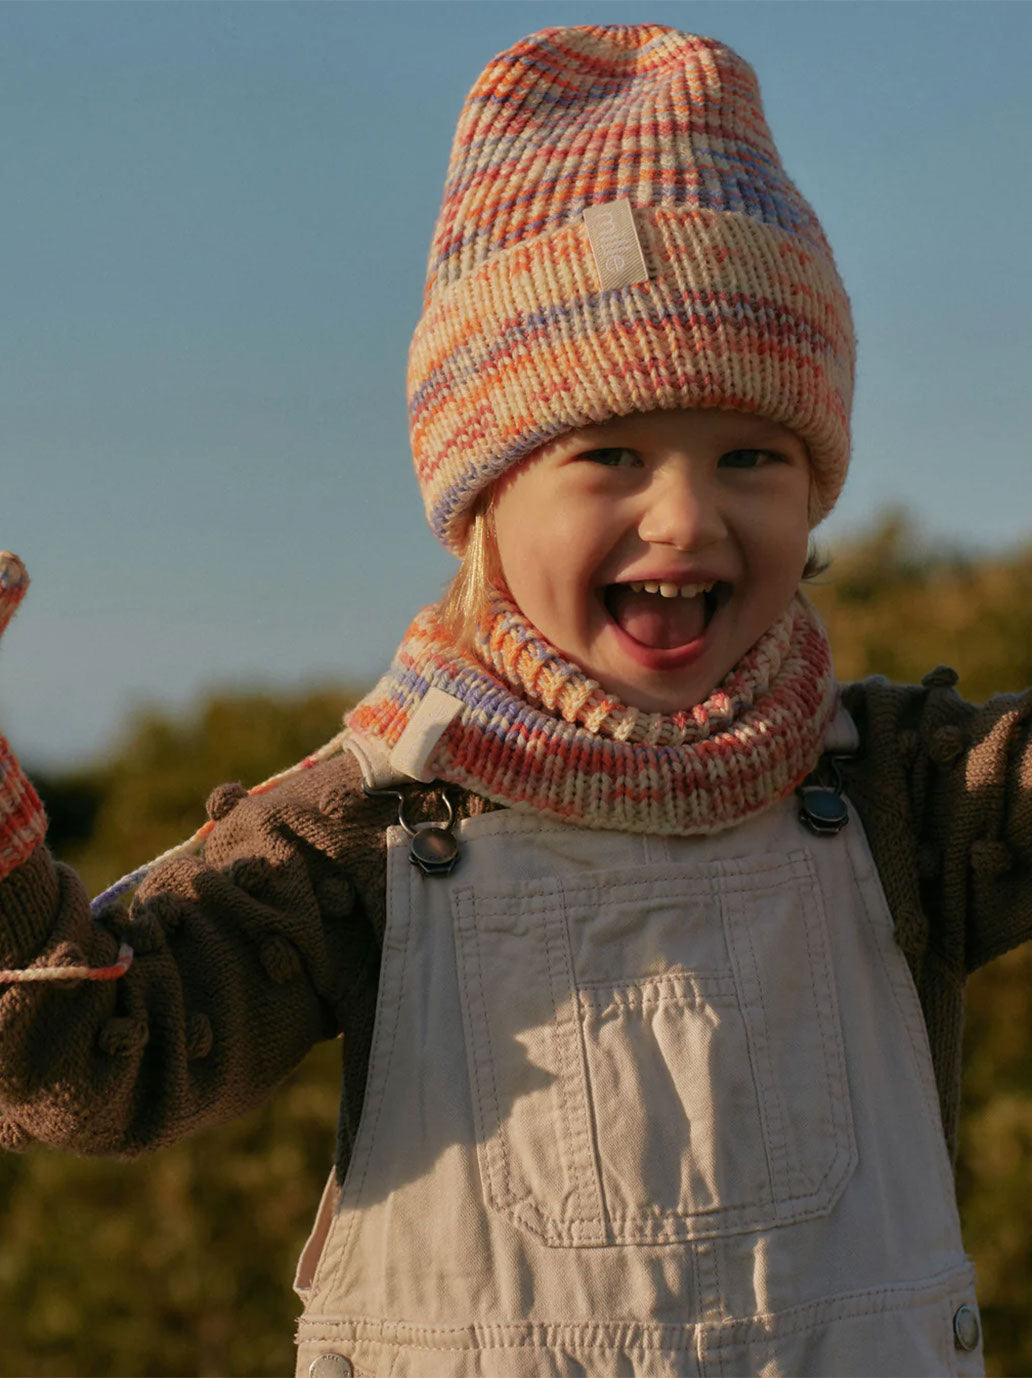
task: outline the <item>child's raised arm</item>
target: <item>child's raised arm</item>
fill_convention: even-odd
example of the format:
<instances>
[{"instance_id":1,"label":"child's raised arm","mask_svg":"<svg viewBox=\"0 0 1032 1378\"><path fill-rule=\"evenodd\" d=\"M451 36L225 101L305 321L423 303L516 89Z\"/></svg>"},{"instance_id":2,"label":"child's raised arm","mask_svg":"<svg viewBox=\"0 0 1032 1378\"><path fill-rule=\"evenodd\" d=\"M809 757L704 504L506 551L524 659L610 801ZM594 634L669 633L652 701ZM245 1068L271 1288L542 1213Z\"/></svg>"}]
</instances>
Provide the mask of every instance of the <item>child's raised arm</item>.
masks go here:
<instances>
[{"instance_id":1,"label":"child's raised arm","mask_svg":"<svg viewBox=\"0 0 1032 1378\"><path fill-rule=\"evenodd\" d=\"M348 800L358 795L358 770L349 754L333 756L262 796L248 796L240 786L222 785L207 802L214 825L202 856L179 856L153 868L128 907L115 904L94 916L79 876L42 846L46 823L42 804L4 739L0 736L0 1147L21 1148L36 1140L86 1153L133 1155L240 1113L254 1104L299 1062L313 1043L349 1028L352 1007L375 992L379 940L366 915L383 912L370 890L382 884L382 858L369 856L369 805L364 805L365 830L348 825ZM0 633L6 627L27 590L28 577L19 559L0 553Z\"/></svg>"},{"instance_id":2,"label":"child's raised arm","mask_svg":"<svg viewBox=\"0 0 1032 1378\"><path fill-rule=\"evenodd\" d=\"M929 946L954 969L957 979L1032 937L1032 686L1021 693L996 695L980 705L963 701L954 687L958 675L946 666L927 674L920 687L892 684L878 676L844 688L844 699L866 742L863 756L846 765L850 795L860 810L884 880L898 887L897 932L908 954L921 961ZM909 850L904 839L916 837L918 846Z\"/></svg>"}]
</instances>

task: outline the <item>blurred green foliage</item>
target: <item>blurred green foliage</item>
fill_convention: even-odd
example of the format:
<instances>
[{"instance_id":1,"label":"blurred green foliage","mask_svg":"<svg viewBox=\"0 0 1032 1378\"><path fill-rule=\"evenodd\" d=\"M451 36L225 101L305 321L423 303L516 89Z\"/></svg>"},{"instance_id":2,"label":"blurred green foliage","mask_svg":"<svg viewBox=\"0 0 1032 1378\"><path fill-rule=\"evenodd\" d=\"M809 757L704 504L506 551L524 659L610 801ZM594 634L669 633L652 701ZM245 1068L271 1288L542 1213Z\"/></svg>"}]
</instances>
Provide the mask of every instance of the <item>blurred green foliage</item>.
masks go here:
<instances>
[{"instance_id":1,"label":"blurred green foliage","mask_svg":"<svg viewBox=\"0 0 1032 1378\"><path fill-rule=\"evenodd\" d=\"M4 1375L285 1375L293 1371L292 1333L299 1305L289 1283L332 1161L339 1078L339 1046L322 1044L268 1104L235 1122L149 1158L115 1165L38 1151L0 1156L0 1208L6 1229L0 1264L0 1369ZM218 695L185 722L154 712L137 717L109 761L70 777L35 777L47 802L54 850L78 867L91 892L193 832L203 819L202 801L213 785L229 779L252 784L295 762L334 734L351 695L331 688L289 700L261 694ZM832 569L809 589L829 625L840 679L879 673L911 682L942 661L959 669L964 696L974 699L1032 684L1032 548L992 561L925 549L903 515L890 512L871 530L834 553ZM990 1374L1032 1374L1032 1232L1029 1206L1032 1153L1032 947L1026 946L977 973L969 985L965 1090L958 1183L966 1241L978 1268Z\"/></svg>"}]
</instances>

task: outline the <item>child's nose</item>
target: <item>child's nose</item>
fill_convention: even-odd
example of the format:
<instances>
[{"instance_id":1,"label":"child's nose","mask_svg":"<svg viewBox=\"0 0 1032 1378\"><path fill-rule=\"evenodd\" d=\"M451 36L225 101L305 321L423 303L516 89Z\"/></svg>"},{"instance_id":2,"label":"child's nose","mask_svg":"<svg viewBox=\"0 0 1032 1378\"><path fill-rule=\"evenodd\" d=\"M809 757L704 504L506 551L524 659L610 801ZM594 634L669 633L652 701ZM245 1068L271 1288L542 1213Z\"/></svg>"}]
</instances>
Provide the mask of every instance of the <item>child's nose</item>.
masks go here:
<instances>
[{"instance_id":1,"label":"child's nose","mask_svg":"<svg viewBox=\"0 0 1032 1378\"><path fill-rule=\"evenodd\" d=\"M671 546L683 551L699 550L717 543L726 533L717 493L707 477L691 470L678 468L654 478L648 489L646 506L639 524L639 535L645 543Z\"/></svg>"}]
</instances>

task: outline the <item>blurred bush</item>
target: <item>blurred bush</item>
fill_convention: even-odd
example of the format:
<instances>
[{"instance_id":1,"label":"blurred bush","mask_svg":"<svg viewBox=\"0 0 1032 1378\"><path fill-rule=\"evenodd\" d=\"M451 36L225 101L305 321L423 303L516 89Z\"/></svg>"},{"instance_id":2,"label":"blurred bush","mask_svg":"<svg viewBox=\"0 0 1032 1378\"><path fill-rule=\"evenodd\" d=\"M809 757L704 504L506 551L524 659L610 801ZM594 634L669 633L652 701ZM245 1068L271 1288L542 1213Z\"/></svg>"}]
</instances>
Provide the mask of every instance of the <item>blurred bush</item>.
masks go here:
<instances>
[{"instance_id":1,"label":"blurred bush","mask_svg":"<svg viewBox=\"0 0 1032 1378\"><path fill-rule=\"evenodd\" d=\"M0 1261L0 1372L6 1375L284 1375L293 1371L292 1335L299 1304L289 1284L332 1159L339 1081L339 1044L321 1045L267 1105L231 1124L146 1159L122 1165L64 1157L43 1150L0 1156L0 1207L6 1227ZM52 819L50 841L57 853L78 866L91 892L194 831L203 819L203 799L214 785L228 779L253 784L297 761L334 734L351 695L331 688L299 698L279 700L264 694L218 695L184 722L156 712L138 716L110 760L69 777L36 776ZM926 547L904 515L890 512L867 532L833 553L832 569L808 590L828 623L841 679L877 673L912 682L942 661L959 669L964 696L974 699L1032 684L1032 547L993 561ZM967 1246L977 1263L990 1374L1032 1374L1032 1239L1028 1165L1032 1158L1032 950L1027 946L977 973L969 984L965 1084L958 1185Z\"/></svg>"}]
</instances>

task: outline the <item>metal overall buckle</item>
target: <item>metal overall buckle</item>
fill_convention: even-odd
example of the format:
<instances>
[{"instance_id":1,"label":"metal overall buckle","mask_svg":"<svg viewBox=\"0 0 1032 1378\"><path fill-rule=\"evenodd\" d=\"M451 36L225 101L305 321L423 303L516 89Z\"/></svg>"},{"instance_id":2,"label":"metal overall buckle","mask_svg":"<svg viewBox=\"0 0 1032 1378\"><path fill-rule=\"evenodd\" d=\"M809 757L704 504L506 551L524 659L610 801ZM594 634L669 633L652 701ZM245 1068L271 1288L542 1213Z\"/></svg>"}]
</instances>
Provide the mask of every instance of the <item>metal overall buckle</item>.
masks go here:
<instances>
[{"instance_id":1,"label":"metal overall buckle","mask_svg":"<svg viewBox=\"0 0 1032 1378\"><path fill-rule=\"evenodd\" d=\"M454 822L454 808L445 790L443 797L448 817L442 822L426 821L411 825L405 817L405 794L397 789L374 789L363 783L363 792L370 797L394 797L399 801L398 823L410 839L409 860L425 874L430 876L450 874L459 860L459 845L451 829Z\"/></svg>"},{"instance_id":2,"label":"metal overall buckle","mask_svg":"<svg viewBox=\"0 0 1032 1378\"><path fill-rule=\"evenodd\" d=\"M816 768L798 788L796 792L800 800L799 819L816 836L834 836L849 822L848 808L843 793L843 782L838 757L824 756ZM823 778L828 775L832 778L830 784Z\"/></svg>"}]
</instances>

